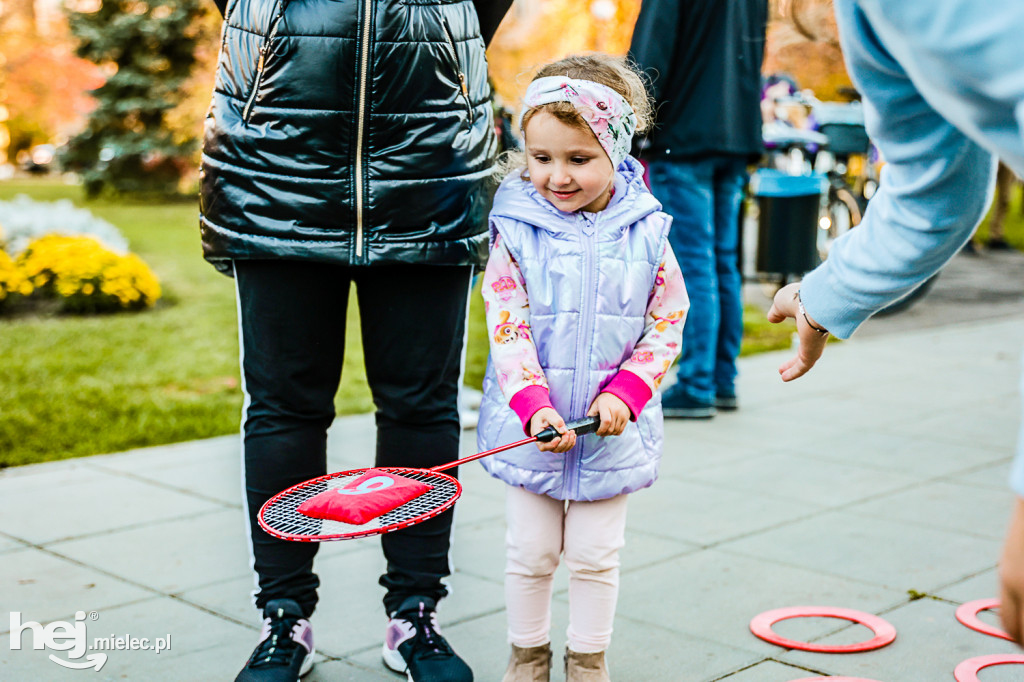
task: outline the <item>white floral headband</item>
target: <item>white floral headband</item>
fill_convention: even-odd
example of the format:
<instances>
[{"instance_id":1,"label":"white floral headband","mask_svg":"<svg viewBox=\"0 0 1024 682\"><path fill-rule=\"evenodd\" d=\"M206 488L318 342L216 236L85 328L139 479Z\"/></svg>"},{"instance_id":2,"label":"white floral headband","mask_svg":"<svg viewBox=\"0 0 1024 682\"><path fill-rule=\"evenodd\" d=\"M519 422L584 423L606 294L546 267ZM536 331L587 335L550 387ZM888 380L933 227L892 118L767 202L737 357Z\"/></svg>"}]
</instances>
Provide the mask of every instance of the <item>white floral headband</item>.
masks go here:
<instances>
[{"instance_id":1,"label":"white floral headband","mask_svg":"<svg viewBox=\"0 0 1024 682\"><path fill-rule=\"evenodd\" d=\"M524 106L520 119L520 126L526 113L531 109L546 104L562 101L571 103L592 130L616 169L629 153L632 138L637 126L636 115L627 101L613 89L594 81L573 79L565 76L540 77L529 84L524 100Z\"/></svg>"}]
</instances>

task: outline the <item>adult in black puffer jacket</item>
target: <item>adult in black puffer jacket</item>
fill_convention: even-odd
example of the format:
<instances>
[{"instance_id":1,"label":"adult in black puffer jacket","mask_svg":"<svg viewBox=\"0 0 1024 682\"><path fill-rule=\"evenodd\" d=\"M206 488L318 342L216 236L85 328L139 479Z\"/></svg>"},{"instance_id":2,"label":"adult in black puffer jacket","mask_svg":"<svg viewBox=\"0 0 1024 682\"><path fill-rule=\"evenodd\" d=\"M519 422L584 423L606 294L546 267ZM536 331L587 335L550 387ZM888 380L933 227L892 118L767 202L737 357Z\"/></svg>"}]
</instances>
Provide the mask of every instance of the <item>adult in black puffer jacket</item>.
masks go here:
<instances>
[{"instance_id":1,"label":"adult in black puffer jacket","mask_svg":"<svg viewBox=\"0 0 1024 682\"><path fill-rule=\"evenodd\" d=\"M294 679L312 663L311 637L305 637L305 622L316 606L319 580L311 568L318 543L289 543L269 536L257 526L256 515L267 498L292 484L326 473L326 431L332 422L342 366L348 295L353 282L358 296L367 376L377 411L376 466L428 467L458 458L459 430L457 400L468 295L473 267L485 262L488 183L495 147L484 47L512 0L227 0L222 44L212 105L207 119L202 168L201 231L205 258L236 279L245 401L243 451L246 500L258 590L255 604L271 622L238 680ZM390 620L384 651L385 663L418 679L471 680L471 671L434 630L431 616L438 600L446 595L451 510L431 521L381 537L388 570L380 579ZM342 452L348 464L359 466L359 452Z\"/></svg>"}]
</instances>

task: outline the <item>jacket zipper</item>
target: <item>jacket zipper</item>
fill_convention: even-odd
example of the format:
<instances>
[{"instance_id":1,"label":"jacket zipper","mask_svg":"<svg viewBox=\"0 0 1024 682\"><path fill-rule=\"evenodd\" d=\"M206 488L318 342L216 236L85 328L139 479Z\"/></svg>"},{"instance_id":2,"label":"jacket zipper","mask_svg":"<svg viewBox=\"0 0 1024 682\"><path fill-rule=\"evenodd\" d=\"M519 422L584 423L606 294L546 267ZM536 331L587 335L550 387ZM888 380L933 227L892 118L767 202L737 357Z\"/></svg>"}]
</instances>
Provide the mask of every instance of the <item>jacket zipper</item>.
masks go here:
<instances>
[{"instance_id":1,"label":"jacket zipper","mask_svg":"<svg viewBox=\"0 0 1024 682\"><path fill-rule=\"evenodd\" d=\"M368 70L368 56L370 39L372 0L364 0L363 29L361 47L359 86L359 93L357 103L357 131L355 164L356 230L355 255L357 259L362 257L363 235L363 195L364 191L362 173L362 155L365 126L365 114L364 107L366 96L366 89Z\"/></svg>"},{"instance_id":2,"label":"jacket zipper","mask_svg":"<svg viewBox=\"0 0 1024 682\"><path fill-rule=\"evenodd\" d=\"M457 77L459 82L461 94L465 101L469 122L472 123L474 119L473 110L469 95L467 80L463 71L461 65L456 48L454 38L446 18L442 17L442 24L447 42L455 64Z\"/></svg>"},{"instance_id":3,"label":"jacket zipper","mask_svg":"<svg viewBox=\"0 0 1024 682\"><path fill-rule=\"evenodd\" d=\"M583 279L581 293L582 302L574 361L576 366L571 403L572 414L568 419L574 419L582 415L590 406L584 403L588 396L586 390L589 382L590 372L589 361L584 351L590 347L593 328L593 319L596 295L594 241L597 236L597 217L591 231L584 229L579 232L583 248ZM571 500L579 497L579 468L584 439L588 436L579 436L575 445L566 458L566 488ZM586 229L588 220L581 213L580 218Z\"/></svg>"},{"instance_id":4,"label":"jacket zipper","mask_svg":"<svg viewBox=\"0 0 1024 682\"><path fill-rule=\"evenodd\" d=\"M243 110L243 122L248 126L253 106L258 94L265 68L266 60L269 54L280 23L283 17L285 2L282 0L281 4L268 33L260 48L256 72L250 95Z\"/></svg>"}]
</instances>

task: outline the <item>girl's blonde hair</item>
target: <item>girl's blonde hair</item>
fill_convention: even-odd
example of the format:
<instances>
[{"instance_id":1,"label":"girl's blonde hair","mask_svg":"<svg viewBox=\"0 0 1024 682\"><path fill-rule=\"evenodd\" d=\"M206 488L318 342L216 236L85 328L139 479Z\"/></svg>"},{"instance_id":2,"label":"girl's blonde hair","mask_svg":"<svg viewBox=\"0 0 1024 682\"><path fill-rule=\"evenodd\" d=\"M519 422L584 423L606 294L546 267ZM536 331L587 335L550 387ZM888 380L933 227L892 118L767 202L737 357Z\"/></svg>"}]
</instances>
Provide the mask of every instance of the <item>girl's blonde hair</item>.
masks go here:
<instances>
[{"instance_id":1,"label":"girl's blonde hair","mask_svg":"<svg viewBox=\"0 0 1024 682\"><path fill-rule=\"evenodd\" d=\"M645 76L636 64L622 57L598 53L583 55L571 55L542 67L535 75L533 80L551 76L565 76L573 79L593 81L605 85L619 94L632 108L637 118L636 136L652 128L654 115L653 101L648 92L645 82ZM536 112L544 111L554 116L563 123L591 133L589 125L570 102L561 101L530 108L522 117L521 130L525 130L526 125ZM503 153L496 164L496 178L500 180L510 173L527 166L525 151L511 150Z\"/></svg>"}]
</instances>

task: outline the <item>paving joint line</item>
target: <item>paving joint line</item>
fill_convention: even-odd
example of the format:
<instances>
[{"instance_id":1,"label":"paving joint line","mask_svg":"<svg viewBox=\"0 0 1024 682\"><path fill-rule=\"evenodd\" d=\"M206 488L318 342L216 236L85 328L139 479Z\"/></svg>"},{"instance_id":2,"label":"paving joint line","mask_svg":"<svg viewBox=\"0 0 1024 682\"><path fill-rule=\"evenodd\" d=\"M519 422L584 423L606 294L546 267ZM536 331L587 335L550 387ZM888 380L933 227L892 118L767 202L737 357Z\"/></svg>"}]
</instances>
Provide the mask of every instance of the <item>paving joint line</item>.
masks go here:
<instances>
[{"instance_id":1,"label":"paving joint line","mask_svg":"<svg viewBox=\"0 0 1024 682\"><path fill-rule=\"evenodd\" d=\"M172 485L159 480L146 477L132 472L106 467L101 464L87 462L82 463L87 467L113 475L120 476L127 479L148 484L157 487L176 492L217 504L224 507L241 510L243 506L239 503L233 503L187 489Z\"/></svg>"}]
</instances>

